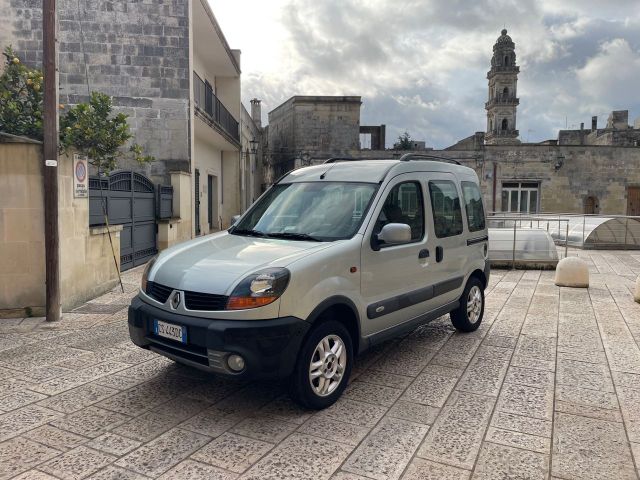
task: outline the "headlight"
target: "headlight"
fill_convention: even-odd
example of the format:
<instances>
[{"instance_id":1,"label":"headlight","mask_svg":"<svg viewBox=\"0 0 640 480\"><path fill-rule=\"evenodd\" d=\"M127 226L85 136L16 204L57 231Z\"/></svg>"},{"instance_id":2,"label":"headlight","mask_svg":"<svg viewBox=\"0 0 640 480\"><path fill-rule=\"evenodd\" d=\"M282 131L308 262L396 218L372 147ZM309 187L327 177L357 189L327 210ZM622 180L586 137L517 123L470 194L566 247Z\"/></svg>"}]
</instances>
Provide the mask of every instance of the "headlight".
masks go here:
<instances>
[{"instance_id":1,"label":"headlight","mask_svg":"<svg viewBox=\"0 0 640 480\"><path fill-rule=\"evenodd\" d=\"M285 290L288 284L290 276L290 272L284 268L269 268L257 272L248 276L241 281L236 287L229 298L227 305L227 310L232 310L256 308L270 304L279 298Z\"/></svg>"},{"instance_id":2,"label":"headlight","mask_svg":"<svg viewBox=\"0 0 640 480\"><path fill-rule=\"evenodd\" d=\"M148 261L144 268L141 283L141 287L142 291L146 293L147 292L148 274L153 265L157 259L157 255Z\"/></svg>"}]
</instances>

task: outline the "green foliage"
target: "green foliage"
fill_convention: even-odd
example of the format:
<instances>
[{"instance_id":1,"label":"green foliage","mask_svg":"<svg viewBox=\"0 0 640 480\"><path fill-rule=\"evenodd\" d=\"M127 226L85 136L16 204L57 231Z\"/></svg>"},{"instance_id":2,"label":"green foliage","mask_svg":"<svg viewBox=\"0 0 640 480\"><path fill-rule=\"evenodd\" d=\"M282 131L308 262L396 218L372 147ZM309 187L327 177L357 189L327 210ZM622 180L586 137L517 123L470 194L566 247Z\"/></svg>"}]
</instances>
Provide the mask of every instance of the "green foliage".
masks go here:
<instances>
[{"instance_id":1,"label":"green foliage","mask_svg":"<svg viewBox=\"0 0 640 480\"><path fill-rule=\"evenodd\" d=\"M116 168L119 159L126 155L122 148L133 136L130 131L127 121L128 116L122 113L114 114L110 96L97 92L92 92L89 102L76 105L70 108L60 119L60 148L65 152L72 149L87 156L91 164L103 172L108 172ZM142 146L133 143L127 150L138 163L145 163L153 161L153 157L143 155Z\"/></svg>"},{"instance_id":2,"label":"green foliage","mask_svg":"<svg viewBox=\"0 0 640 480\"><path fill-rule=\"evenodd\" d=\"M412 148L411 137L409 133L405 131L403 134L398 137L398 142L394 144L394 148L397 150L411 150Z\"/></svg>"},{"instance_id":3,"label":"green foliage","mask_svg":"<svg viewBox=\"0 0 640 480\"><path fill-rule=\"evenodd\" d=\"M20 60L10 46L3 51L4 60L4 70L0 77L0 131L15 135L25 136L41 140L43 135L43 76L41 71L27 67Z\"/></svg>"}]
</instances>

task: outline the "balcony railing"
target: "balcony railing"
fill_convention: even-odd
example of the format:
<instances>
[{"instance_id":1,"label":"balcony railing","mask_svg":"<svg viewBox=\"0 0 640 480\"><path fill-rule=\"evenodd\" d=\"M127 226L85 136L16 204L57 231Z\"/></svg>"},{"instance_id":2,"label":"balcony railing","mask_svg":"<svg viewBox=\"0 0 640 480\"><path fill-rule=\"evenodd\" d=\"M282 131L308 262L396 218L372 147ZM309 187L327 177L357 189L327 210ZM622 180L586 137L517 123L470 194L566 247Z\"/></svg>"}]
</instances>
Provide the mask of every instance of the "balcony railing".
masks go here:
<instances>
[{"instance_id":1,"label":"balcony railing","mask_svg":"<svg viewBox=\"0 0 640 480\"><path fill-rule=\"evenodd\" d=\"M519 105L519 98L511 95L497 95L489 100L489 101L484 104L486 108L494 104L507 105Z\"/></svg>"},{"instance_id":2,"label":"balcony railing","mask_svg":"<svg viewBox=\"0 0 640 480\"><path fill-rule=\"evenodd\" d=\"M194 72L194 96L195 106L203 112L220 128L234 139L235 141L240 142L239 127L239 123L216 96L210 84L204 81Z\"/></svg>"},{"instance_id":3,"label":"balcony railing","mask_svg":"<svg viewBox=\"0 0 640 480\"><path fill-rule=\"evenodd\" d=\"M495 129L487 132L486 136L488 137L495 136L516 136L516 138L519 134L518 130L509 129L505 130L500 130L502 129L496 130Z\"/></svg>"}]
</instances>

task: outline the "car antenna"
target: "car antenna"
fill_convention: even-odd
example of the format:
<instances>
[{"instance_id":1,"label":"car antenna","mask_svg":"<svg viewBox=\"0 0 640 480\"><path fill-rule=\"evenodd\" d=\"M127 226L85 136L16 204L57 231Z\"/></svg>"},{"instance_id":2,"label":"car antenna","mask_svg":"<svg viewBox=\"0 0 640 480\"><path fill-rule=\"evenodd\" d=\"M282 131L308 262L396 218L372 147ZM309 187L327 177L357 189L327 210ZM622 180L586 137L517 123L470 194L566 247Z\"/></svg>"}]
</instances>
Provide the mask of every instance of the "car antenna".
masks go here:
<instances>
[{"instance_id":1,"label":"car antenna","mask_svg":"<svg viewBox=\"0 0 640 480\"><path fill-rule=\"evenodd\" d=\"M323 180L328 172L337 164L333 163L332 163L330 167L324 172L320 175L320 179Z\"/></svg>"}]
</instances>

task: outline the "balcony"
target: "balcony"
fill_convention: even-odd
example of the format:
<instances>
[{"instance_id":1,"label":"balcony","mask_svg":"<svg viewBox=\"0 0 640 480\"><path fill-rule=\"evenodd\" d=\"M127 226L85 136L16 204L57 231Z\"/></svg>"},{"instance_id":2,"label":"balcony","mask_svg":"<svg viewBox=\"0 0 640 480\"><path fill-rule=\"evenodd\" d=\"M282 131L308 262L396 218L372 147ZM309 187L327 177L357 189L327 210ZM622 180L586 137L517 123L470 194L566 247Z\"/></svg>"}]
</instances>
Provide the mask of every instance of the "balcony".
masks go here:
<instances>
[{"instance_id":1,"label":"balcony","mask_svg":"<svg viewBox=\"0 0 640 480\"><path fill-rule=\"evenodd\" d=\"M492 130L487 132L485 136L485 138L496 137L518 137L519 135L519 130L515 129L509 129L505 130Z\"/></svg>"},{"instance_id":2,"label":"balcony","mask_svg":"<svg viewBox=\"0 0 640 480\"><path fill-rule=\"evenodd\" d=\"M517 106L519 103L519 98L511 95L497 95L485 103L485 108L489 108L494 105L512 105Z\"/></svg>"},{"instance_id":3,"label":"balcony","mask_svg":"<svg viewBox=\"0 0 640 480\"><path fill-rule=\"evenodd\" d=\"M489 79L493 77L495 75L501 73L519 73L519 66L511 65L507 66L492 66L491 70L487 73L487 78Z\"/></svg>"},{"instance_id":4,"label":"balcony","mask_svg":"<svg viewBox=\"0 0 640 480\"><path fill-rule=\"evenodd\" d=\"M240 143L239 123L216 96L211 86L203 80L194 72L194 101L196 109L201 113L216 127L231 138L236 143Z\"/></svg>"}]
</instances>

